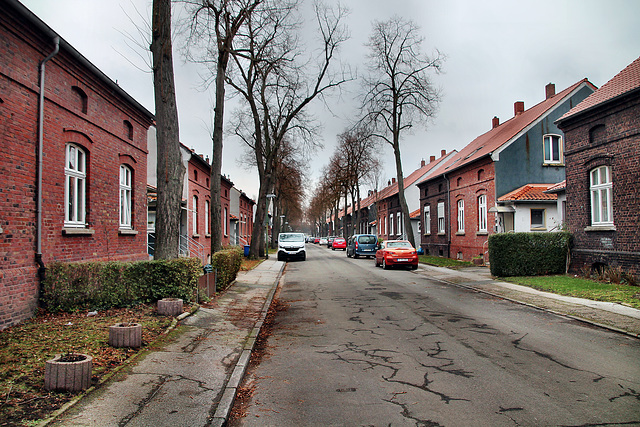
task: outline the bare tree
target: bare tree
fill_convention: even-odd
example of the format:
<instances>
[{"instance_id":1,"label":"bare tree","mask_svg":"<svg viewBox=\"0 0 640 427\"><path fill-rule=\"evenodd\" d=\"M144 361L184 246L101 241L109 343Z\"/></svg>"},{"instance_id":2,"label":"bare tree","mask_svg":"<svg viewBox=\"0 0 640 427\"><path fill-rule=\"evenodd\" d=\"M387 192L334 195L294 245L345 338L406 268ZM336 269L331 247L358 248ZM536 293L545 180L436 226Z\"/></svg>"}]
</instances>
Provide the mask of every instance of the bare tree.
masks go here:
<instances>
[{"instance_id":1,"label":"bare tree","mask_svg":"<svg viewBox=\"0 0 640 427\"><path fill-rule=\"evenodd\" d=\"M410 216L404 192L404 183L401 158L400 141L401 134L419 123L425 125L428 118L434 117L440 94L430 81L429 72L439 72L443 59L442 55L437 50L432 58L425 54L421 50L424 39L419 32L419 28L414 22L395 16L384 22L375 21L373 25L373 30L367 45L369 49L368 62L369 76L364 79L364 92L362 104L363 117L361 122L367 128L372 129L372 135L381 139L391 145L394 153L400 203L403 215L408 240L415 245L415 240L411 224Z\"/></svg>"},{"instance_id":2,"label":"bare tree","mask_svg":"<svg viewBox=\"0 0 640 427\"><path fill-rule=\"evenodd\" d=\"M168 259L177 258L179 254L180 222L183 181L185 170L180 151L178 119L175 91L172 55L171 30L171 0L153 0L152 41L150 48L152 53L157 131L157 184L158 188L155 259Z\"/></svg>"},{"instance_id":3,"label":"bare tree","mask_svg":"<svg viewBox=\"0 0 640 427\"><path fill-rule=\"evenodd\" d=\"M220 198L221 194L221 181L223 142L223 133L225 94L225 84L229 62L233 49L234 39L241 30L245 22L262 2L262 0L187 0L186 3L191 6L190 11L190 33L189 42L194 42L197 46L204 40L207 44L205 58L197 61L211 63L211 58L215 58L213 75L215 76L215 100L212 141L213 145L210 186L211 200L211 230L211 253L218 252L222 247L222 229L219 225L222 221Z\"/></svg>"},{"instance_id":4,"label":"bare tree","mask_svg":"<svg viewBox=\"0 0 640 427\"><path fill-rule=\"evenodd\" d=\"M350 79L344 73L332 74L329 66L334 62L337 49L347 36L342 21L346 12L343 8L331 9L316 4L315 11L323 47L309 55L305 55L305 50L299 45L295 31L300 27L296 13L299 6L299 1L273 0L274 8L264 7L261 14L254 14L247 21L247 32L235 50L233 56L236 74L228 77L228 83L244 98L245 110L239 112L234 132L254 151L260 182L259 192L250 251L251 256L262 255L261 250L265 248L262 222L266 216L267 194L274 191L276 165L279 152L285 139L313 145L316 130L313 120L304 113L310 102Z\"/></svg>"}]
</instances>

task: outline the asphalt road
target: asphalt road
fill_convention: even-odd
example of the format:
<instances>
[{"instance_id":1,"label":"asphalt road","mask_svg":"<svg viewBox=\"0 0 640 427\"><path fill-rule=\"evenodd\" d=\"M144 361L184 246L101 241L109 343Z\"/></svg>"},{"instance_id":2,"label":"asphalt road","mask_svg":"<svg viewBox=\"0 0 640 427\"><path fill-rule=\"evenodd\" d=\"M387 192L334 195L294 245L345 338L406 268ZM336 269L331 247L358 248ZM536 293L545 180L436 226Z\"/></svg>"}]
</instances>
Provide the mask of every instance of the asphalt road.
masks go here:
<instances>
[{"instance_id":1,"label":"asphalt road","mask_svg":"<svg viewBox=\"0 0 640 427\"><path fill-rule=\"evenodd\" d=\"M279 312L269 344L269 353L246 379L255 392L244 418L233 424L247 426L297 426L342 425L401 426L640 425L640 340L588 326L569 319L432 280L425 273L375 268L372 259L348 259L344 253L311 245L306 262L288 262L280 298L289 308Z\"/></svg>"}]
</instances>

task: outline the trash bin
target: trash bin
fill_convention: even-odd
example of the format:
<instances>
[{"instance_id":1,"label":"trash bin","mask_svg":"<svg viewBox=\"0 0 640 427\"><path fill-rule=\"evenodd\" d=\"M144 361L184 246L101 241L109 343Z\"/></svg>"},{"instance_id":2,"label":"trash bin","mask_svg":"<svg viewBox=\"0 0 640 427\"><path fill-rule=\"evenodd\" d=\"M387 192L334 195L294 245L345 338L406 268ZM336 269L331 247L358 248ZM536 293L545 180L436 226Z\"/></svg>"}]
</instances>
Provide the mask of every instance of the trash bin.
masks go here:
<instances>
[{"instance_id":1,"label":"trash bin","mask_svg":"<svg viewBox=\"0 0 640 427\"><path fill-rule=\"evenodd\" d=\"M250 245L245 245L244 248L244 256L247 257L249 256L250 249Z\"/></svg>"}]
</instances>

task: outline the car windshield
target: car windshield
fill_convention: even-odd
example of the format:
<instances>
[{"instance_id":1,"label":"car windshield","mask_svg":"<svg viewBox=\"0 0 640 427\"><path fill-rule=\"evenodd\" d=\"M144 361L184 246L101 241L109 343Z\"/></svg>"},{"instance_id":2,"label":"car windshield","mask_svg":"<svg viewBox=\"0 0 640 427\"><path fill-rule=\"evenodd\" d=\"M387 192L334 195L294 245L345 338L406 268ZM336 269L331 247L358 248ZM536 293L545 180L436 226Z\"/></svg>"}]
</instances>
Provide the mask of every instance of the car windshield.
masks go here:
<instances>
[{"instance_id":1,"label":"car windshield","mask_svg":"<svg viewBox=\"0 0 640 427\"><path fill-rule=\"evenodd\" d=\"M304 235L300 233L283 233L279 235L279 240L282 242L299 242L304 241Z\"/></svg>"},{"instance_id":2,"label":"car windshield","mask_svg":"<svg viewBox=\"0 0 640 427\"><path fill-rule=\"evenodd\" d=\"M361 236L358 238L358 242L361 244L376 244L377 242L377 238L374 236Z\"/></svg>"},{"instance_id":3,"label":"car windshield","mask_svg":"<svg viewBox=\"0 0 640 427\"><path fill-rule=\"evenodd\" d=\"M392 248L403 248L405 247L410 248L412 247L410 243L405 241L399 241L397 242L389 242L387 243L387 247Z\"/></svg>"}]
</instances>

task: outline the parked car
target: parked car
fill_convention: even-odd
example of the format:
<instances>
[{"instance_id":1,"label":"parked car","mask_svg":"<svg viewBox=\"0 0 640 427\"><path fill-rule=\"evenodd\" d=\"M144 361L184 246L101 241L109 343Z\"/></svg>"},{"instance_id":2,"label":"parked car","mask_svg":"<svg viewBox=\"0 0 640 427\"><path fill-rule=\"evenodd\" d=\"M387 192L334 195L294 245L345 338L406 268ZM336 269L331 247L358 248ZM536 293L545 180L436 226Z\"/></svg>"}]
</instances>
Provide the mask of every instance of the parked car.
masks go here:
<instances>
[{"instance_id":1,"label":"parked car","mask_svg":"<svg viewBox=\"0 0 640 427\"><path fill-rule=\"evenodd\" d=\"M300 259L304 261L306 257L305 237L303 233L279 233L278 238L278 247L277 258L279 262L287 259L294 258Z\"/></svg>"},{"instance_id":2,"label":"parked car","mask_svg":"<svg viewBox=\"0 0 640 427\"><path fill-rule=\"evenodd\" d=\"M395 266L408 266L414 270L418 268L418 256L416 251L409 241L403 240L388 240L382 242L379 246L375 256L375 266L377 267L381 265L385 270Z\"/></svg>"},{"instance_id":3,"label":"parked car","mask_svg":"<svg viewBox=\"0 0 640 427\"><path fill-rule=\"evenodd\" d=\"M315 244L319 244L320 242L320 237L314 237L314 239L313 243Z\"/></svg>"},{"instance_id":4,"label":"parked car","mask_svg":"<svg viewBox=\"0 0 640 427\"><path fill-rule=\"evenodd\" d=\"M321 237L319 241L319 245L327 245L327 238L323 237Z\"/></svg>"},{"instance_id":5,"label":"parked car","mask_svg":"<svg viewBox=\"0 0 640 427\"><path fill-rule=\"evenodd\" d=\"M333 241L331 245L332 250L340 249L345 250L346 250L347 244L346 239L341 237L336 237Z\"/></svg>"},{"instance_id":6,"label":"parked car","mask_svg":"<svg viewBox=\"0 0 640 427\"><path fill-rule=\"evenodd\" d=\"M327 239L327 248L331 248L332 246L333 240L338 236L329 236Z\"/></svg>"},{"instance_id":7,"label":"parked car","mask_svg":"<svg viewBox=\"0 0 640 427\"><path fill-rule=\"evenodd\" d=\"M377 236L372 234L357 234L350 237L347 242L347 246L346 253L348 257L352 257L357 258L360 256L374 257L375 256L377 241L378 243Z\"/></svg>"}]
</instances>

